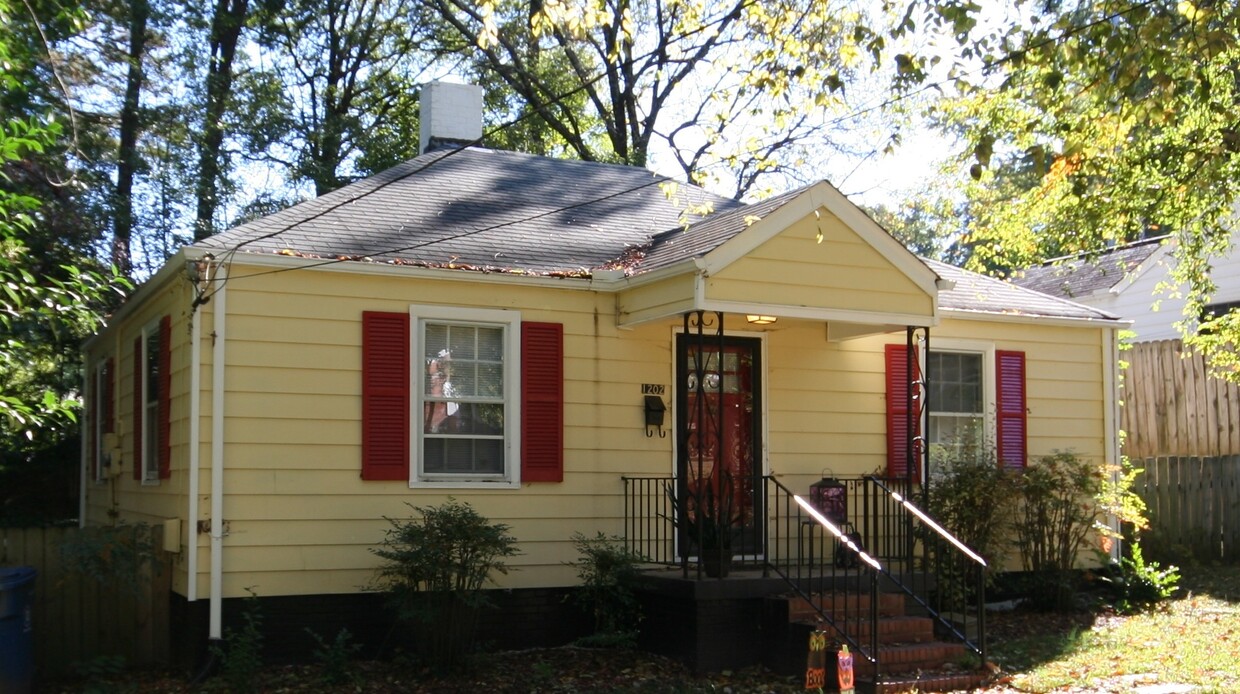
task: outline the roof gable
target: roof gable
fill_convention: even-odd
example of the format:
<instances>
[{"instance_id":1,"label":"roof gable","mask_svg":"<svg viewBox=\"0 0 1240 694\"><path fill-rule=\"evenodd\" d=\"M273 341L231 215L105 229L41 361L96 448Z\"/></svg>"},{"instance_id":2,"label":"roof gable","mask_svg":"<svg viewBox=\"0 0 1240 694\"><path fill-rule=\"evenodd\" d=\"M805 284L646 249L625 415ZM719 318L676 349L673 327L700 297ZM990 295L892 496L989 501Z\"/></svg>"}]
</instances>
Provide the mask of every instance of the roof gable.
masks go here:
<instances>
[{"instance_id":1,"label":"roof gable","mask_svg":"<svg viewBox=\"0 0 1240 694\"><path fill-rule=\"evenodd\" d=\"M1065 299L1082 299L1105 292L1122 290L1121 284L1127 279L1131 280L1157 262L1158 258L1166 253L1168 236L1163 236L1122 245L1093 255L1081 254L1054 259L1022 271L1013 276L1012 283L1022 287Z\"/></svg>"}]
</instances>

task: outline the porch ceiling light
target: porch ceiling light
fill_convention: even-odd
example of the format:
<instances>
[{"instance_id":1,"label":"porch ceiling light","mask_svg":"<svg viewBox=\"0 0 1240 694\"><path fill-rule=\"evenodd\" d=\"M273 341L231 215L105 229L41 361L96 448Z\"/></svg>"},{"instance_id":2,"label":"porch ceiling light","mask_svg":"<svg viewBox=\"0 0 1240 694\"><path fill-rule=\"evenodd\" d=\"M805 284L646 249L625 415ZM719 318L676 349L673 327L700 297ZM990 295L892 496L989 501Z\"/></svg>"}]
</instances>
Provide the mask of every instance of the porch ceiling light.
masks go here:
<instances>
[{"instance_id":1,"label":"porch ceiling light","mask_svg":"<svg viewBox=\"0 0 1240 694\"><path fill-rule=\"evenodd\" d=\"M757 315L751 314L746 316L747 322L754 325L767 325L775 323L777 321L777 317L768 315Z\"/></svg>"}]
</instances>

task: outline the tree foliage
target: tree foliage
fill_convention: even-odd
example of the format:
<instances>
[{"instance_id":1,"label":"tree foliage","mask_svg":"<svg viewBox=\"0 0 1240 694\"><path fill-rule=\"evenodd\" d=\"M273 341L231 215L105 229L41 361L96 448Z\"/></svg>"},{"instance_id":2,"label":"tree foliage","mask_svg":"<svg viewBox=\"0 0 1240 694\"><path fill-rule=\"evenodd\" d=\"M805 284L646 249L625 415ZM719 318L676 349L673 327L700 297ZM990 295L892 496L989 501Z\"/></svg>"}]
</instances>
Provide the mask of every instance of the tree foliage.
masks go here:
<instances>
[{"instance_id":1,"label":"tree foliage","mask_svg":"<svg viewBox=\"0 0 1240 694\"><path fill-rule=\"evenodd\" d=\"M1174 235L1176 260L1170 284L1185 287L1186 306L1182 326L1189 342L1203 349L1223 375L1240 381L1240 369L1235 356L1240 335L1234 315L1215 321L1209 331L1197 332L1214 287L1209 274L1210 260L1229 251L1240 179L1240 129L1235 110L1240 69L1240 4L1228 0L1102 2L1080 0L1049 3L1043 13L1025 12L1023 21L984 33L966 31L959 36L965 47L957 97L942 105L940 121L967 141L973 182L967 186L973 212L967 235L972 267L1002 274L1046 259L1079 252L1092 253L1110 243L1134 240L1153 230ZM976 21L977 6L956 8ZM980 60L986 68L968 72Z\"/></svg>"},{"instance_id":2,"label":"tree foliage","mask_svg":"<svg viewBox=\"0 0 1240 694\"><path fill-rule=\"evenodd\" d=\"M99 324L102 304L117 284L73 247L39 233L44 221L41 200L35 195L40 159L61 133L61 125L38 116L8 117L0 122L0 256L0 380L0 445L12 453L48 445L73 424L78 403L75 397L76 370L65 369L78 341ZM0 30L0 84L6 104L24 103L21 56L10 50L14 36L11 30ZM9 28L10 6L0 0L0 22Z\"/></svg>"},{"instance_id":3,"label":"tree foliage","mask_svg":"<svg viewBox=\"0 0 1240 694\"><path fill-rule=\"evenodd\" d=\"M532 5L508 0L474 3L463 0L420 0L425 24L435 29L429 37L441 53L462 55L480 73L490 73L512 96L513 109L536 120L543 148L560 149L582 159L646 166L657 145L665 148L688 179L718 186L729 185L736 196L750 192L764 175L789 171L831 148L827 136L840 125L825 114L842 112L844 85L875 65L887 39L870 25L881 20L845 2L702 2L698 0L555 0Z\"/></svg>"}]
</instances>

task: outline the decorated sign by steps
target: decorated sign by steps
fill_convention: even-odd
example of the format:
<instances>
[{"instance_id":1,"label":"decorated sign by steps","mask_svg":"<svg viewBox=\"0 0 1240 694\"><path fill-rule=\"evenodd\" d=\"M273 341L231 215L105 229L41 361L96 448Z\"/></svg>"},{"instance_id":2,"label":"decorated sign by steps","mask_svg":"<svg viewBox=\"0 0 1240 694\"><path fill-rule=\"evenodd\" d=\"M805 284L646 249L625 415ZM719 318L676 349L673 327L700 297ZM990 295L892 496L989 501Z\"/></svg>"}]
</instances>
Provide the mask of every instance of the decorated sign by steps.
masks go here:
<instances>
[{"instance_id":1,"label":"decorated sign by steps","mask_svg":"<svg viewBox=\"0 0 1240 694\"><path fill-rule=\"evenodd\" d=\"M840 651L837 658L837 668L838 682L841 694L854 694L854 679L853 656L849 651L847 645L844 645Z\"/></svg>"},{"instance_id":2,"label":"decorated sign by steps","mask_svg":"<svg viewBox=\"0 0 1240 694\"><path fill-rule=\"evenodd\" d=\"M821 691L825 685L826 637L826 632L816 630L810 634L805 686L806 690L816 690Z\"/></svg>"}]
</instances>

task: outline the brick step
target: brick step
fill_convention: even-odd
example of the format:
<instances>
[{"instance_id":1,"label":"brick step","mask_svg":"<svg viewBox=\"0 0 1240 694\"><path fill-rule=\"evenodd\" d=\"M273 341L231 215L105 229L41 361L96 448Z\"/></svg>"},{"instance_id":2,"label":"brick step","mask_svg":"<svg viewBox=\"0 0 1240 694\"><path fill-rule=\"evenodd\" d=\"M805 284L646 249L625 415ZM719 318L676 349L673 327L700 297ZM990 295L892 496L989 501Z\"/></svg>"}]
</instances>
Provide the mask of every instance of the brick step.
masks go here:
<instances>
[{"instance_id":1,"label":"brick step","mask_svg":"<svg viewBox=\"0 0 1240 694\"><path fill-rule=\"evenodd\" d=\"M876 694L916 694L951 692L966 690L970 691L983 686L991 679L990 672L971 670L965 671L957 670L955 671L943 671L923 672L913 676L895 676L887 677L881 682L872 684L872 691Z\"/></svg>"},{"instance_id":2,"label":"brick step","mask_svg":"<svg viewBox=\"0 0 1240 694\"><path fill-rule=\"evenodd\" d=\"M913 616L888 616L879 618L878 627L879 643L886 644L918 643L934 641L934 623L930 618ZM838 621L835 626L862 644L867 644L873 630L872 624L867 615ZM812 626L818 626L818 620L810 618L799 621ZM824 629L830 632L831 628L825 625Z\"/></svg>"},{"instance_id":3,"label":"brick step","mask_svg":"<svg viewBox=\"0 0 1240 694\"><path fill-rule=\"evenodd\" d=\"M967 651L963 644L934 641L925 643L880 645L880 663L884 675L895 675L920 671L939 671L946 665L953 665L962 661ZM863 658L855 658L855 671L859 678L867 677L873 674L871 664Z\"/></svg>"},{"instance_id":4,"label":"brick step","mask_svg":"<svg viewBox=\"0 0 1240 694\"><path fill-rule=\"evenodd\" d=\"M811 601L801 597L788 598L789 605L788 612L790 620L814 620L819 615L815 605L820 606L823 612L834 615L868 619L871 601L869 594L814 594ZM903 595L895 593L878 593L878 611L880 617L892 617L903 616L905 612L905 601Z\"/></svg>"}]
</instances>

